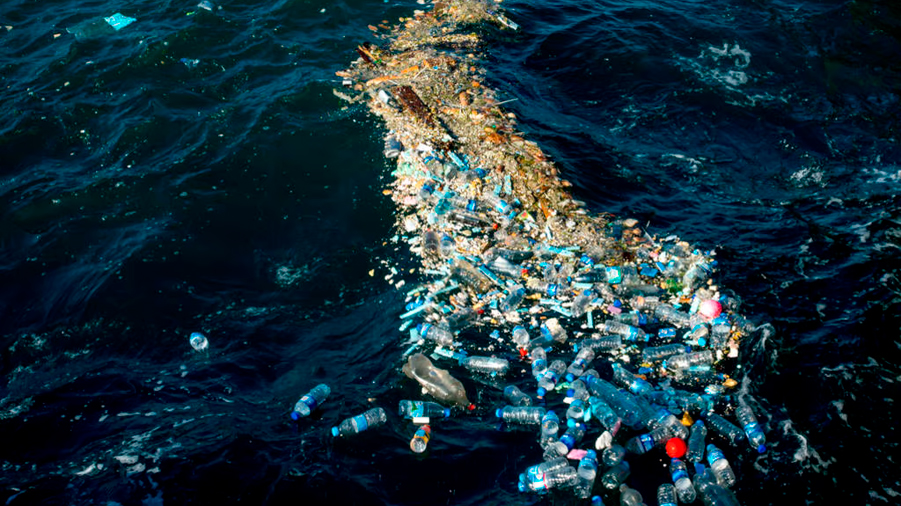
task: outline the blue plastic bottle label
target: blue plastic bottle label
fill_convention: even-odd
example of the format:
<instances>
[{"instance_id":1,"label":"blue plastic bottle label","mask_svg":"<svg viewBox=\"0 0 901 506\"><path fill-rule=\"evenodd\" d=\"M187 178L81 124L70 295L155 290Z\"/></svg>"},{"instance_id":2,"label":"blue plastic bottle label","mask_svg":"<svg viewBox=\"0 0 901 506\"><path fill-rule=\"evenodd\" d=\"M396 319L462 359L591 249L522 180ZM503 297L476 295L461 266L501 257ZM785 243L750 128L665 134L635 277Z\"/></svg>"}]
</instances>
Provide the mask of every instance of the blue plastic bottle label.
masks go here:
<instances>
[{"instance_id":1,"label":"blue plastic bottle label","mask_svg":"<svg viewBox=\"0 0 901 506\"><path fill-rule=\"evenodd\" d=\"M362 432L368 428L368 423L364 415L358 415L353 418L353 424L356 428L358 432Z\"/></svg>"}]
</instances>

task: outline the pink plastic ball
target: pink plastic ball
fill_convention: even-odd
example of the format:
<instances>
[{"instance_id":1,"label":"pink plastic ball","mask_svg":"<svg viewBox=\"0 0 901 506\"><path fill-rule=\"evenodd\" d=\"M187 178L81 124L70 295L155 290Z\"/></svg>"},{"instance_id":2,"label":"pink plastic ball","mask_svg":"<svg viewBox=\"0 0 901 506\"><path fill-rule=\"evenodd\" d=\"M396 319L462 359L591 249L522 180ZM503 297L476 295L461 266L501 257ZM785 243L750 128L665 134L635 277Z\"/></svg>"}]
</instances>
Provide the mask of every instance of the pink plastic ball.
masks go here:
<instances>
[{"instance_id":1,"label":"pink plastic ball","mask_svg":"<svg viewBox=\"0 0 901 506\"><path fill-rule=\"evenodd\" d=\"M706 300L700 304L698 311L701 316L707 319L713 319L719 316L722 312L722 308L721 304L717 301L713 300Z\"/></svg>"}]
</instances>

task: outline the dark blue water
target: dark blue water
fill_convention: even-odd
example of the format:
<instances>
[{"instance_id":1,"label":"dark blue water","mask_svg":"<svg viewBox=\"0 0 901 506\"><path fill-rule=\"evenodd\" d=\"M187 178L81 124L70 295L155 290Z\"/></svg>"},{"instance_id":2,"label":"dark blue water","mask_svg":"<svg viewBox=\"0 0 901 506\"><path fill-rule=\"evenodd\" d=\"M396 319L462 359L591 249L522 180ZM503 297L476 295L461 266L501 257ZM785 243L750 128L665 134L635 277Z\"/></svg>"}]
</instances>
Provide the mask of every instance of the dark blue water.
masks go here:
<instances>
[{"instance_id":1,"label":"dark blue water","mask_svg":"<svg viewBox=\"0 0 901 506\"><path fill-rule=\"evenodd\" d=\"M366 25L410 14L416 2L223 2L211 13L191 2L6 2L0 10L0 429L0 496L9 504L495 504L572 503L571 495L525 496L516 491L517 475L541 457L532 433L497 431L488 411L502 399L496 386L461 374L479 412L443 423L424 458L409 453L410 427L392 418L387 428L350 441L331 442L326 428L374 404L390 408L420 392L400 372L403 335L398 329L405 289L393 285L415 261L405 246L394 242L393 204L382 193L391 177L380 150L384 128L360 106L347 108L331 92L361 41L375 41ZM758 322L771 322L777 333L743 344L743 383L766 429L771 451L731 453L742 504L898 504L901 491L898 475L901 366L901 145L901 9L895 2L578 2L554 0L504 4L523 31L499 35L487 54L488 80L519 118L520 129L545 148L593 211L636 217L660 237L672 234L718 251L719 280L744 300L743 312ZM298 425L287 417L295 400L318 381L333 387L329 406ZM138 20L120 31L78 41L66 29L119 11ZM661 471L631 479L650 505L666 473L648 456L646 467ZM186 343L193 330L209 335L210 353L196 354Z\"/></svg>"}]
</instances>

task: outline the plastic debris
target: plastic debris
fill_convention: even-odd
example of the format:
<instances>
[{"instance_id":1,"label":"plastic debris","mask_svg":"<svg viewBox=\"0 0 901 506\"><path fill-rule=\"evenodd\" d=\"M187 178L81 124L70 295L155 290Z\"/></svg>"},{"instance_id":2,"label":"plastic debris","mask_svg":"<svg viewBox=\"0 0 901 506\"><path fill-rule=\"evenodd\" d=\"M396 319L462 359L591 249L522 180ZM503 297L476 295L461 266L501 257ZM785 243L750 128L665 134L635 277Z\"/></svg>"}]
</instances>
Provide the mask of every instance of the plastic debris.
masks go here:
<instances>
[{"instance_id":1,"label":"plastic debris","mask_svg":"<svg viewBox=\"0 0 901 506\"><path fill-rule=\"evenodd\" d=\"M204 352L208 350L209 342L206 336L199 332L191 332L189 339L189 343L194 350L200 352Z\"/></svg>"},{"instance_id":2,"label":"plastic debris","mask_svg":"<svg viewBox=\"0 0 901 506\"><path fill-rule=\"evenodd\" d=\"M625 483L636 469L629 465L635 454L655 452L668 464L673 483L659 484L658 497L667 504L694 500L695 489L682 456L697 464L703 458L708 427L735 445L746 438L752 447L765 452L763 427L746 403L736 408L734 371L739 363L739 343L757 329L738 313L738 299L715 284L715 252L697 248L673 236L659 238L640 228L638 220L591 212L570 194L570 185L538 145L521 137L515 116L499 107L507 101L487 86L479 50L491 32L476 27L489 24L515 32L521 28L488 0L445 0L429 11L419 11L391 29L372 29L379 43L363 42L356 49L358 57L349 69L339 72L342 96L352 103L363 103L386 123L384 156L395 166L387 194L397 204L397 241L404 241L420 259L416 289L409 291L401 328L402 373L422 386L423 392L446 404L473 410L462 383L452 374L466 374L480 384L479 398L506 399L510 405L495 405L487 412L520 430L534 430L546 460L525 470L516 486L523 492L547 493L558 489L602 505L602 497L592 495L597 477L611 503L641 504L641 495ZM450 414L440 404L402 400L400 415L420 424ZM694 471L704 498L732 497L715 475ZM425 450L430 433L420 427L410 445ZM721 452L713 454L719 473L728 464ZM448 370L437 368L428 357L447 363ZM503 374L504 385L490 383ZM566 413L565 428L556 413ZM564 456L577 460L578 470Z\"/></svg>"}]
</instances>

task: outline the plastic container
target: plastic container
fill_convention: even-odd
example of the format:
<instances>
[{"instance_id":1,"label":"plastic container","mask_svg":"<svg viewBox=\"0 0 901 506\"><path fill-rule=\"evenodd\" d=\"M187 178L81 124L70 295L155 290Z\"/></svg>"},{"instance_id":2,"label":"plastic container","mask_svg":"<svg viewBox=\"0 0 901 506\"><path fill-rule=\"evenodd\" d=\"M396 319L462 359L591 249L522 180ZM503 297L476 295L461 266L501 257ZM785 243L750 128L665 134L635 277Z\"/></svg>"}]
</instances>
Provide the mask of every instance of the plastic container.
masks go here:
<instances>
[{"instance_id":1,"label":"plastic container","mask_svg":"<svg viewBox=\"0 0 901 506\"><path fill-rule=\"evenodd\" d=\"M406 376L419 382L428 394L432 395L440 401L466 409L472 410L476 407L470 403L466 395L465 389L460 381L453 377L445 370L435 367L427 357L421 353L417 353L409 357L408 362L403 366L402 371Z\"/></svg>"},{"instance_id":2,"label":"plastic container","mask_svg":"<svg viewBox=\"0 0 901 506\"><path fill-rule=\"evenodd\" d=\"M546 408L538 406L506 406L496 410L496 417L501 419L507 423L530 425L537 425L541 424L542 420L546 413Z\"/></svg>"},{"instance_id":3,"label":"plastic container","mask_svg":"<svg viewBox=\"0 0 901 506\"><path fill-rule=\"evenodd\" d=\"M410 419L423 418L448 418L451 414L451 409L434 402L415 400L400 400L398 408L398 415L404 418Z\"/></svg>"},{"instance_id":4,"label":"plastic container","mask_svg":"<svg viewBox=\"0 0 901 506\"><path fill-rule=\"evenodd\" d=\"M533 402L531 397L523 392L515 385L508 385L504 390L504 397L511 406L531 406Z\"/></svg>"},{"instance_id":5,"label":"plastic container","mask_svg":"<svg viewBox=\"0 0 901 506\"><path fill-rule=\"evenodd\" d=\"M418 428L410 442L410 448L415 453L423 453L427 448L430 438L431 430L429 425L423 425Z\"/></svg>"},{"instance_id":6,"label":"plastic container","mask_svg":"<svg viewBox=\"0 0 901 506\"><path fill-rule=\"evenodd\" d=\"M702 420L698 420L691 426L690 435L688 439L687 446L686 459L693 463L701 463L704 458L706 444L707 430L706 426Z\"/></svg>"},{"instance_id":7,"label":"plastic container","mask_svg":"<svg viewBox=\"0 0 901 506\"><path fill-rule=\"evenodd\" d=\"M298 420L302 417L309 416L312 410L316 409L320 405L327 399L330 394L330 388L325 384L319 384L312 389L298 400L293 409L291 415L292 420Z\"/></svg>"},{"instance_id":8,"label":"plastic container","mask_svg":"<svg viewBox=\"0 0 901 506\"><path fill-rule=\"evenodd\" d=\"M378 407L366 411L359 415L345 419L337 427L332 427L331 431L332 437L340 437L353 435L385 424L387 420L387 416L385 412L382 408Z\"/></svg>"}]
</instances>

